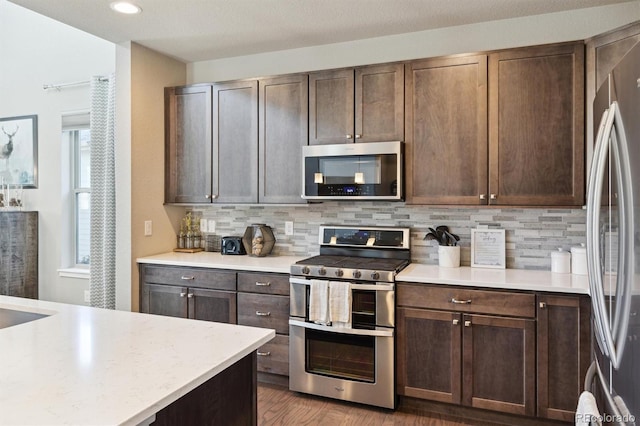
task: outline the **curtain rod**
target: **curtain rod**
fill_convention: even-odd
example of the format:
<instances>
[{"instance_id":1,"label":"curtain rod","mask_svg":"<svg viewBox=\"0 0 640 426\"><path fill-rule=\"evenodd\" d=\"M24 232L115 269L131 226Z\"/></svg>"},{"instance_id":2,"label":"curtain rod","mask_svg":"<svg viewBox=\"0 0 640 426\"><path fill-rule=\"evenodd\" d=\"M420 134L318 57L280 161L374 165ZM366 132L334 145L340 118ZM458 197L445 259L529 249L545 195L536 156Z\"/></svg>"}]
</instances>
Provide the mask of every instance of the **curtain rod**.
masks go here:
<instances>
[{"instance_id":1,"label":"curtain rod","mask_svg":"<svg viewBox=\"0 0 640 426\"><path fill-rule=\"evenodd\" d=\"M87 81L81 81L65 83L55 84L44 84L42 89L47 90L54 89L59 91L62 88L86 85L90 84L90 80L85 80ZM107 77L99 77L99 81L107 81L110 79Z\"/></svg>"}]
</instances>

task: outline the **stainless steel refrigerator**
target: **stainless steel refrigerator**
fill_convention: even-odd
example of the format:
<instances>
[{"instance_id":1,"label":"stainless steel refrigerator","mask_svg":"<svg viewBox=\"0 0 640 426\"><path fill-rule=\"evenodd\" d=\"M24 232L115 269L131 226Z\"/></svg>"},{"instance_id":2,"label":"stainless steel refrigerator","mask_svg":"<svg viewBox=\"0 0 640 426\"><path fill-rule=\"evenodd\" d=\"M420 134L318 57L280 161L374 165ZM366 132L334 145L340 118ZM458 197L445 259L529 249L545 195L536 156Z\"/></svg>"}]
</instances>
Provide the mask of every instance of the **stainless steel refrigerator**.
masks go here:
<instances>
[{"instance_id":1,"label":"stainless steel refrigerator","mask_svg":"<svg viewBox=\"0 0 640 426\"><path fill-rule=\"evenodd\" d=\"M585 387L593 389L598 405L598 409L604 420L614 424L629 425L640 424L640 184L640 42L618 64L598 91L594 103L594 121L597 126L594 153L587 184L587 257L592 308L592 327L594 335L593 362L585 379Z\"/></svg>"}]
</instances>

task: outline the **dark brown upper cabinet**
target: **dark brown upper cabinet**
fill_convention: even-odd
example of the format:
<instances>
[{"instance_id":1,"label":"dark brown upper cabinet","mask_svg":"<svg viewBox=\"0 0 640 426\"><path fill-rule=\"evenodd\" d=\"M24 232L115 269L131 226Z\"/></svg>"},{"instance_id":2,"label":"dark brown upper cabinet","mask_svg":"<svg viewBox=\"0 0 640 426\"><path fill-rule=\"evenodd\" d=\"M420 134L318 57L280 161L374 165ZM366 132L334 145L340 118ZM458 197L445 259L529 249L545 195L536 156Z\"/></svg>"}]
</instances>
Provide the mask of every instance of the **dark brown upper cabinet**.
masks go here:
<instances>
[{"instance_id":1,"label":"dark brown upper cabinet","mask_svg":"<svg viewBox=\"0 0 640 426\"><path fill-rule=\"evenodd\" d=\"M488 181L487 156L487 55L470 56L415 61L406 65L405 133L406 199L408 204L458 204L471 205L486 204L482 196L486 199Z\"/></svg>"},{"instance_id":2,"label":"dark brown upper cabinet","mask_svg":"<svg viewBox=\"0 0 640 426\"><path fill-rule=\"evenodd\" d=\"M580 206L584 204L585 193L584 170L584 42L568 43L507 50L489 54L489 205L558 206Z\"/></svg>"},{"instance_id":3,"label":"dark brown upper cabinet","mask_svg":"<svg viewBox=\"0 0 640 426\"><path fill-rule=\"evenodd\" d=\"M258 167L259 179L259 189L258 198L260 203L306 203L301 197L302 191L302 147L308 144L308 75L297 75L259 79L259 163Z\"/></svg>"},{"instance_id":4,"label":"dark brown upper cabinet","mask_svg":"<svg viewBox=\"0 0 640 426\"><path fill-rule=\"evenodd\" d=\"M211 201L206 197L212 193L211 185L212 165L212 90L211 85L196 85L187 87L173 87L165 88L165 203L207 203Z\"/></svg>"},{"instance_id":5,"label":"dark brown upper cabinet","mask_svg":"<svg viewBox=\"0 0 640 426\"><path fill-rule=\"evenodd\" d=\"M404 140L404 64L386 64L347 69L326 71L309 74L309 145L341 143Z\"/></svg>"},{"instance_id":6,"label":"dark brown upper cabinet","mask_svg":"<svg viewBox=\"0 0 640 426\"><path fill-rule=\"evenodd\" d=\"M222 83L213 84L213 118L214 126L212 152L213 158L218 162L211 176L212 185L211 200L215 203L258 203L258 195L258 82L253 80Z\"/></svg>"}]
</instances>

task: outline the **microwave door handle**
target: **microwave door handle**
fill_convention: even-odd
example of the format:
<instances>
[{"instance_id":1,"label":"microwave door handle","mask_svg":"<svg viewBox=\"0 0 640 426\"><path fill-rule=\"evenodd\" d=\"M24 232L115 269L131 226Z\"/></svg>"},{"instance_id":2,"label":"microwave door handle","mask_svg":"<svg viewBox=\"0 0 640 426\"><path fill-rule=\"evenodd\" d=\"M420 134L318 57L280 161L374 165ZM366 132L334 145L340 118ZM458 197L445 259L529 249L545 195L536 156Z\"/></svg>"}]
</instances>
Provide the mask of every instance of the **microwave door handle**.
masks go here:
<instances>
[{"instance_id":1,"label":"microwave door handle","mask_svg":"<svg viewBox=\"0 0 640 426\"><path fill-rule=\"evenodd\" d=\"M606 340L606 335L604 331L606 318L606 309L604 301L602 273L602 266L600 260L600 248L598 239L600 235L599 228L601 195L604 177L604 172L608 142L613 115L611 110L607 109L602 116L596 138L596 144L590 170L587 197L587 256L588 278L595 323L596 336L605 355L609 356L609 346Z\"/></svg>"}]
</instances>

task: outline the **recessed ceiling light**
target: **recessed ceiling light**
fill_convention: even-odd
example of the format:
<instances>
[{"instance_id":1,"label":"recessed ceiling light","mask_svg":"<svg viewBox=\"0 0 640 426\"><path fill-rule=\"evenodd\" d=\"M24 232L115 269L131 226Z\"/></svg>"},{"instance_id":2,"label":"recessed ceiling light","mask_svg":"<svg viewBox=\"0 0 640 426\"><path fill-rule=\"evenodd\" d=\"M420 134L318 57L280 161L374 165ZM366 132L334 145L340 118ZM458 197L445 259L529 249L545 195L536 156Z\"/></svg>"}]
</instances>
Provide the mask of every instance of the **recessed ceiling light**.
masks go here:
<instances>
[{"instance_id":1,"label":"recessed ceiling light","mask_svg":"<svg viewBox=\"0 0 640 426\"><path fill-rule=\"evenodd\" d=\"M115 11L125 14L138 14L143 10L138 6L132 3L121 1L117 2L111 2L110 7Z\"/></svg>"}]
</instances>

